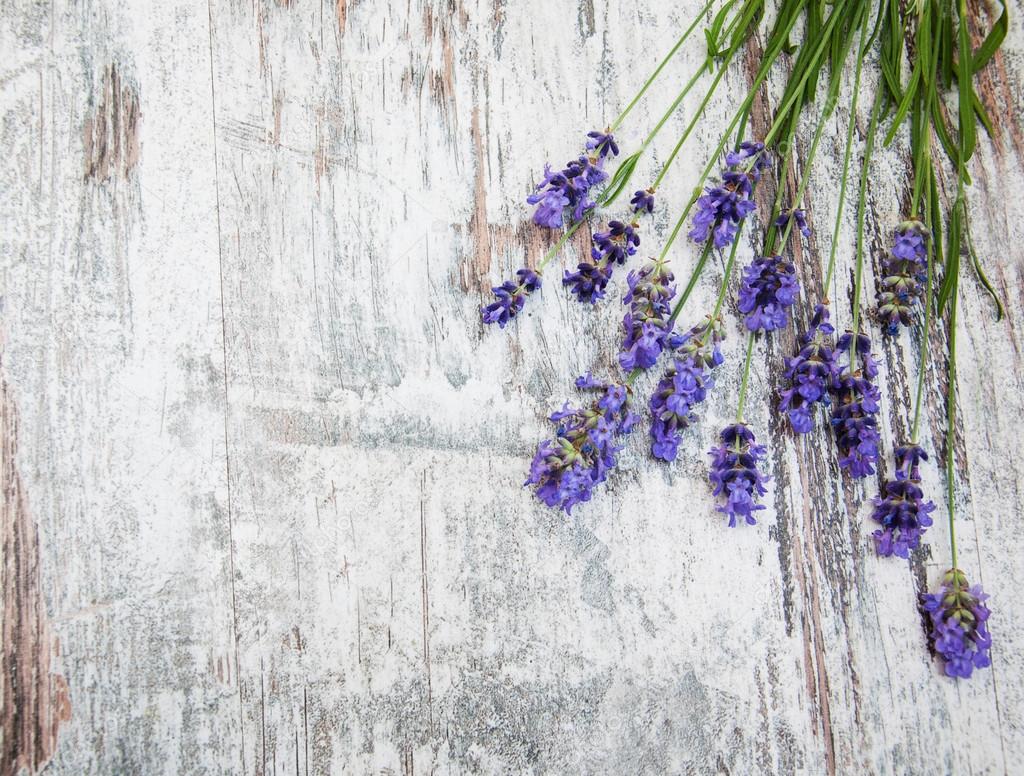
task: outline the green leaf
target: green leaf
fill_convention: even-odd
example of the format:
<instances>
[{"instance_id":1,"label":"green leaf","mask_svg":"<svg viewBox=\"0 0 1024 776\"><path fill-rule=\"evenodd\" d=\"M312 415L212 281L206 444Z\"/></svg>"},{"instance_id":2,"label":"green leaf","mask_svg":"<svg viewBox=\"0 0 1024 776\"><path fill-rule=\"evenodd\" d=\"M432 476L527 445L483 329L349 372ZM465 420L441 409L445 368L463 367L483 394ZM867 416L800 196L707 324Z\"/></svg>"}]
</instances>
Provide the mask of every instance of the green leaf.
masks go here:
<instances>
[{"instance_id":1,"label":"green leaf","mask_svg":"<svg viewBox=\"0 0 1024 776\"><path fill-rule=\"evenodd\" d=\"M982 285L991 297L996 307L996 321L1001 320L1004 314L1004 306L998 294L982 268L981 264L974 247L970 229L969 218L965 211L964 222L968 249L973 267Z\"/></svg>"},{"instance_id":2,"label":"green leaf","mask_svg":"<svg viewBox=\"0 0 1024 776\"><path fill-rule=\"evenodd\" d=\"M966 5L965 0L959 0L960 15L958 21L958 56L959 72L957 77L958 89L958 105L960 165L965 166L973 154L976 147L976 128L972 98L973 59L969 38L968 19L965 11Z\"/></svg>"},{"instance_id":3,"label":"green leaf","mask_svg":"<svg viewBox=\"0 0 1024 776\"><path fill-rule=\"evenodd\" d=\"M947 233L947 252L943 279L939 290L938 301L938 310L941 312L949 301L951 293L955 287L960 265L961 241L961 208L958 203L952 207Z\"/></svg>"},{"instance_id":4,"label":"green leaf","mask_svg":"<svg viewBox=\"0 0 1024 776\"><path fill-rule=\"evenodd\" d=\"M973 58L972 71L977 72L989 62L1001 46L1008 32L1009 18L1008 10L1004 2L1002 13L976 53Z\"/></svg>"},{"instance_id":5,"label":"green leaf","mask_svg":"<svg viewBox=\"0 0 1024 776\"><path fill-rule=\"evenodd\" d=\"M883 142L883 146L890 145L906 116L911 106L921 80L921 60L918 59L912 72L910 80L904 93L903 98L898 107L890 129Z\"/></svg>"},{"instance_id":6,"label":"green leaf","mask_svg":"<svg viewBox=\"0 0 1024 776\"><path fill-rule=\"evenodd\" d=\"M994 138L995 134L994 126L976 92L972 89L972 101L974 110L990 138Z\"/></svg>"},{"instance_id":7,"label":"green leaf","mask_svg":"<svg viewBox=\"0 0 1024 776\"><path fill-rule=\"evenodd\" d=\"M954 69L953 46L953 29L952 12L941 14L941 34L939 40L939 48L938 53L942 77L947 89L952 87Z\"/></svg>"}]
</instances>

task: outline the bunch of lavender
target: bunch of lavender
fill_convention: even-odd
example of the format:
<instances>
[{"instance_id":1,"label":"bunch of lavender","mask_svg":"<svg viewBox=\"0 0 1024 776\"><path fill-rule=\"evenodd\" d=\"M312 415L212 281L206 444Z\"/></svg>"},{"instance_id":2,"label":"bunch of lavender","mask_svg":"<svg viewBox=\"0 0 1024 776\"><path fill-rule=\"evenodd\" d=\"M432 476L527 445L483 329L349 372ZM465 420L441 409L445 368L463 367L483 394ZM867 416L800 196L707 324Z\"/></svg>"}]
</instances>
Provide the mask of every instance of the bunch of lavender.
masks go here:
<instances>
[{"instance_id":1,"label":"bunch of lavender","mask_svg":"<svg viewBox=\"0 0 1024 776\"><path fill-rule=\"evenodd\" d=\"M736 527L738 517L744 518L747 524L752 525L756 523L753 513L766 507L757 503L757 498L767 492L764 484L768 479L758 470L758 463L766 454L765 448L757 444L753 433L742 421L724 428L720 435L721 445L708 451L712 459L709 477L713 487L713 496L725 496L726 501L715 508L729 517L729 527Z\"/></svg>"},{"instance_id":2,"label":"bunch of lavender","mask_svg":"<svg viewBox=\"0 0 1024 776\"><path fill-rule=\"evenodd\" d=\"M616 454L621 448L615 444L618 437L631 432L639 418L629 408L630 389L625 384L605 383L595 380L589 373L576 379L577 389L598 392L599 396L586 408L572 408L566 403L561 410L552 414L549 419L556 424L555 436L539 445L531 465L530 474L524 485L535 486L536 496L548 506L559 506L569 513L574 505L589 500L595 486L605 481L616 464Z\"/></svg>"},{"instance_id":3,"label":"bunch of lavender","mask_svg":"<svg viewBox=\"0 0 1024 776\"><path fill-rule=\"evenodd\" d=\"M595 207L595 202L590 195L591 189L607 180L608 175L603 169L606 157L618 155L619 149L611 133L593 131L588 134L586 146L589 152L569 162L563 169L555 171L549 165L545 165L545 174L534 193L527 197L527 203L537 206L532 219L539 226L550 228L563 227L565 210L569 208L573 220L580 221L587 212Z\"/></svg>"},{"instance_id":4,"label":"bunch of lavender","mask_svg":"<svg viewBox=\"0 0 1024 776\"><path fill-rule=\"evenodd\" d=\"M516 272L518 281L505 281L502 285L493 287L491 291L495 294L496 300L481 308L481 314L484 324L497 323L502 328L513 319L523 309L527 295L531 293L541 286L541 279L540 274L527 268L522 268Z\"/></svg>"},{"instance_id":5,"label":"bunch of lavender","mask_svg":"<svg viewBox=\"0 0 1024 776\"><path fill-rule=\"evenodd\" d=\"M697 209L689 236L694 242L702 243L713 237L714 247L721 249L730 244L735 238L738 226L755 208L752 196L754 184L760 179L761 172L770 165L763 143L744 140L736 150L725 155L726 166L721 172L722 181L719 185L706 187L705 193L696 200Z\"/></svg>"},{"instance_id":6,"label":"bunch of lavender","mask_svg":"<svg viewBox=\"0 0 1024 776\"><path fill-rule=\"evenodd\" d=\"M839 464L854 477L862 478L872 474L879 455L878 446L880 440L878 432L876 415L879 410L880 392L872 381L878 374L877 364L871 354L871 341L866 335L860 334L855 338L852 332L847 332L838 340L837 351L848 353L848 363L841 371L835 382L832 422L841 456ZM863 369L854 371L854 366L857 356L862 361Z\"/></svg>"},{"instance_id":7,"label":"bunch of lavender","mask_svg":"<svg viewBox=\"0 0 1024 776\"><path fill-rule=\"evenodd\" d=\"M670 336L668 343L672 351L672 363L652 395L649 404L652 416L651 435L651 450L654 457L667 462L675 460L682 433L695 419L694 406L702 402L714 384L710 374L711 370L722 363L723 357L719 345L724 336L720 319L709 318L683 335Z\"/></svg>"},{"instance_id":8,"label":"bunch of lavender","mask_svg":"<svg viewBox=\"0 0 1024 776\"><path fill-rule=\"evenodd\" d=\"M745 324L749 331L770 331L783 328L788 324L788 308L796 301L799 291L794 265L779 256L756 257L745 269L738 299L738 308L745 316Z\"/></svg>"},{"instance_id":9,"label":"bunch of lavender","mask_svg":"<svg viewBox=\"0 0 1024 776\"><path fill-rule=\"evenodd\" d=\"M624 370L646 369L654 364L664 348L671 328L669 302L675 294L674 277L665 258L651 259L642 269L628 273L628 290L622 301L630 308L623 320L625 336L618 362Z\"/></svg>"},{"instance_id":10,"label":"bunch of lavender","mask_svg":"<svg viewBox=\"0 0 1024 776\"><path fill-rule=\"evenodd\" d=\"M925 501L921 485L919 462L929 457L919 445L910 444L898 447L895 451L896 470L895 479L884 482L881 494L873 498L872 518L882 526L873 533L878 554L886 557L894 555L907 559L909 551L919 547L921 534L934 522L929 515L937 507L930 501Z\"/></svg>"},{"instance_id":11,"label":"bunch of lavender","mask_svg":"<svg viewBox=\"0 0 1024 776\"><path fill-rule=\"evenodd\" d=\"M803 434L810 432L814 426L812 412L815 404L820 403L826 405L830 403L830 393L836 386L839 376L838 355L830 343L834 328L829 321L829 308L819 303L816 307L808 330L799 337L800 349L795 357L786 359L786 369L784 375L787 386L780 393L779 411L786 413L795 432Z\"/></svg>"},{"instance_id":12,"label":"bunch of lavender","mask_svg":"<svg viewBox=\"0 0 1024 776\"><path fill-rule=\"evenodd\" d=\"M910 326L914 306L921 302L927 275L926 242L927 233L921 221L911 220L902 223L896 231L891 255L883 262L882 273L877 292L878 316L884 325L887 333L895 335L900 325Z\"/></svg>"},{"instance_id":13,"label":"bunch of lavender","mask_svg":"<svg viewBox=\"0 0 1024 776\"><path fill-rule=\"evenodd\" d=\"M568 287L580 302L593 304L604 296L606 288L611 279L614 267L625 263L627 258L634 255L640 243L637 222L627 224L614 220L609 222L607 231L594 233L591 254L591 261L578 263L576 272L565 271L562 284Z\"/></svg>"},{"instance_id":14,"label":"bunch of lavender","mask_svg":"<svg viewBox=\"0 0 1024 776\"><path fill-rule=\"evenodd\" d=\"M984 603L988 598L980 585L970 586L964 573L955 567L944 574L942 583L936 593L922 595L922 606L931 619L930 643L944 661L946 675L951 677L969 678L973 671L991 665L989 653L992 642L987 623L991 612Z\"/></svg>"}]
</instances>

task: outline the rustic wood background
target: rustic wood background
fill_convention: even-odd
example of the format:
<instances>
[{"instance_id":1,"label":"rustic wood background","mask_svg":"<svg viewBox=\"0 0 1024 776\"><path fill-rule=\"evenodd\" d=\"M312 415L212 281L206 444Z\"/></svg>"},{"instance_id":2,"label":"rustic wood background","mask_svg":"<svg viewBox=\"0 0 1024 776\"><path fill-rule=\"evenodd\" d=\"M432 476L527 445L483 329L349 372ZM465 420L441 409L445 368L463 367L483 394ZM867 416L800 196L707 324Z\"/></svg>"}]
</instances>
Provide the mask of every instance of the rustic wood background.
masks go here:
<instances>
[{"instance_id":1,"label":"rustic wood background","mask_svg":"<svg viewBox=\"0 0 1024 776\"><path fill-rule=\"evenodd\" d=\"M209 1L0 2L0 220L3 530L2 769L6 774L635 773L1020 773L1024 765L1024 627L1021 420L1024 415L1022 121L1024 34L1016 19L1003 53L980 77L984 100L1000 126L972 163L975 242L1009 308L1002 323L968 271L962 287L957 498L963 567L992 593L993 666L966 683L945 679L928 653L916 599L948 566L944 481L937 465L926 468L925 485L940 507L926 545L908 562L873 555L868 514L879 479L853 486L839 475L834 447L825 430L797 442L774 413L775 392L792 331L757 344L748 417L770 450L768 507L757 527L726 530L706 486L706 450L733 411L743 346L733 317L718 385L673 467L650 460L644 431L632 437L610 484L569 518L540 506L522 486L531 453L579 372L616 373L618 293L592 311L566 299L554 272L526 316L506 332L482 328L476 311L490 286L542 252L549 238L532 227L524 197L546 161L571 157L585 132L611 119L700 4L625 0ZM759 60L756 45L730 74L666 185L642 254L657 249ZM849 100L838 111L812 178L808 207L818 234L798 256L804 291L798 321L819 296ZM908 428L918 330L876 343L883 362L885 462ZM908 194L904 137L873 164L868 231L875 267ZM623 145L633 148L704 54L696 37L624 128ZM943 451L944 323L933 327L924 445ZM845 216L834 297L839 326L849 322L853 213ZM638 182L647 180L702 96L695 90L640 168ZM690 326L711 304L723 263L716 258L682 318ZM686 274L697 252L682 240L672 257ZM782 79L776 78L753 123L760 132ZM760 226L745 234L741 258L751 254Z\"/></svg>"}]
</instances>

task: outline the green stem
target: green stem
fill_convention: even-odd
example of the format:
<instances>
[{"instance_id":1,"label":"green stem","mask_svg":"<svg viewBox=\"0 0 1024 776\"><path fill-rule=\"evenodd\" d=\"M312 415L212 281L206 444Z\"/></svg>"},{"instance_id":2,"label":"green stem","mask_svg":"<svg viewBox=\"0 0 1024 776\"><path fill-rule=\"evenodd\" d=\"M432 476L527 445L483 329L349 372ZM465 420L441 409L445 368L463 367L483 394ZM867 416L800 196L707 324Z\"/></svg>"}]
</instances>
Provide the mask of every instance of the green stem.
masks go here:
<instances>
[{"instance_id":1,"label":"green stem","mask_svg":"<svg viewBox=\"0 0 1024 776\"><path fill-rule=\"evenodd\" d=\"M839 233L841 226L842 215L846 197L854 134L856 126L858 100L860 89L863 61L865 53L863 45L858 56L855 68L854 84L843 161L836 217L832 237L829 259L823 285L826 305L829 299L831 283L836 263ZM862 26L862 31L866 31Z\"/></svg>"},{"instance_id":2,"label":"green stem","mask_svg":"<svg viewBox=\"0 0 1024 776\"><path fill-rule=\"evenodd\" d=\"M955 481L955 418L956 364L956 330L958 282L954 278L950 301L949 346L947 400L946 472L947 484L948 517L950 540L951 562L952 568L957 568L957 553L955 529L954 485Z\"/></svg>"},{"instance_id":3,"label":"green stem","mask_svg":"<svg viewBox=\"0 0 1024 776\"><path fill-rule=\"evenodd\" d=\"M729 280L739 245L739 237L742 232L742 223L733 243L728 260L724 269L723 276L713 312L711 316L712 320L717 319L719 315L727 293Z\"/></svg>"},{"instance_id":4,"label":"green stem","mask_svg":"<svg viewBox=\"0 0 1024 776\"><path fill-rule=\"evenodd\" d=\"M738 109L705 167L684 210L679 217L661 253L663 259L667 254L682 228L706 181L719 158L732 132L742 117L747 114L758 90L784 46L779 42L766 56L745 100ZM780 35L780 40L784 41L795 24L798 13L794 12L787 21ZM799 8L805 4L800 3Z\"/></svg>"},{"instance_id":5,"label":"green stem","mask_svg":"<svg viewBox=\"0 0 1024 776\"><path fill-rule=\"evenodd\" d=\"M655 126L645 139L640 148L641 152L645 151L691 89L708 68L706 61L688 81L667 110L663 114ZM656 188L674 157L674 153L656 179L652 188ZM699 117L700 111L691 122L679 143L677 143L677 148L685 141L689 131ZM706 99L712 95L718 84L717 78L710 88Z\"/></svg>"},{"instance_id":6,"label":"green stem","mask_svg":"<svg viewBox=\"0 0 1024 776\"><path fill-rule=\"evenodd\" d=\"M926 290L924 300L924 314L919 352L919 371L916 388L914 413L911 429L911 444L917 444L919 437L920 421L928 351L928 342L932 301L934 269L933 264L933 242L930 238L931 228L929 215L926 222L926 251L927 271ZM930 191L929 192L926 211L930 214L931 210ZM925 165L930 166L931 162L930 155L925 157Z\"/></svg>"},{"instance_id":7,"label":"green stem","mask_svg":"<svg viewBox=\"0 0 1024 776\"><path fill-rule=\"evenodd\" d=\"M536 271L540 274L543 269L562 248L565 244L585 221L588 216L593 212L594 207L584 212L583 218L572 223L563 233L555 244L544 256L538 264Z\"/></svg>"},{"instance_id":8,"label":"green stem","mask_svg":"<svg viewBox=\"0 0 1024 776\"><path fill-rule=\"evenodd\" d=\"M681 312L697 281L704 267L712 249L712 243L709 239L706 244L693 271L692 272L683 293L677 301L667 321L667 329L671 330L676 320Z\"/></svg>"},{"instance_id":9,"label":"green stem","mask_svg":"<svg viewBox=\"0 0 1024 776\"><path fill-rule=\"evenodd\" d=\"M743 417L747 392L754 340L754 332L749 332L739 397L736 416L736 422L740 423L744 422Z\"/></svg>"},{"instance_id":10,"label":"green stem","mask_svg":"<svg viewBox=\"0 0 1024 776\"><path fill-rule=\"evenodd\" d=\"M852 319L852 330L854 334L850 342L850 370L854 372L854 361L856 354L856 345L860 319L860 306L859 301L863 283L863 267L864 261L863 240L864 224L866 217L866 199L867 179L874 148L874 143L880 110L885 93L883 89L878 89L873 103L862 165L858 199L858 208L856 242L856 258Z\"/></svg>"},{"instance_id":11,"label":"green stem","mask_svg":"<svg viewBox=\"0 0 1024 776\"><path fill-rule=\"evenodd\" d=\"M709 103L739 47L743 39L739 38L730 46L719 66L718 73L689 123L683 132L665 163L657 174L650 186L653 191L665 177L680 151L696 125ZM693 85L697 78L711 67L710 57L700 67L687 84L668 112L644 141L641 150L645 149L657 132L673 113L679 103ZM743 23L749 24L756 6L749 3L748 9L734 19L733 24L741 15Z\"/></svg>"},{"instance_id":12,"label":"green stem","mask_svg":"<svg viewBox=\"0 0 1024 776\"><path fill-rule=\"evenodd\" d=\"M772 255L776 236L778 229L775 225L775 221L782 210L782 204L786 189L786 184L794 155L792 151L793 142L799 118L799 112L795 112L792 119L785 138L787 151L783 161L781 172L778 177L775 202L771 211L772 215L766 235L763 251L765 255ZM784 246L786 238L784 236L780 244ZM787 228L786 235L789 233Z\"/></svg>"},{"instance_id":13,"label":"green stem","mask_svg":"<svg viewBox=\"0 0 1024 776\"><path fill-rule=\"evenodd\" d=\"M609 127L609 134L616 130L658 77L663 69L675 55L680 48L690 36L710 8L714 0L709 0L697 15L689 26L647 80L637 94Z\"/></svg>"}]
</instances>

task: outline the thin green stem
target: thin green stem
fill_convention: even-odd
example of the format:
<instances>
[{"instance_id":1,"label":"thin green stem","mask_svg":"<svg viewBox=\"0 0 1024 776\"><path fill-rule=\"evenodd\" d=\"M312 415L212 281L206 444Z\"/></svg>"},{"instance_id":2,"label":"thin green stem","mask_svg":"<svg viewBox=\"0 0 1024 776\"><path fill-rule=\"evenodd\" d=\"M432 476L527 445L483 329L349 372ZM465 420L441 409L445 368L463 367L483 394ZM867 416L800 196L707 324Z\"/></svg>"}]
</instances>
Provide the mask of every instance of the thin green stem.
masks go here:
<instances>
[{"instance_id":1,"label":"thin green stem","mask_svg":"<svg viewBox=\"0 0 1024 776\"><path fill-rule=\"evenodd\" d=\"M911 444L917 444L919 437L921 413L928 352L928 340L932 305L933 282L934 276L933 245L929 215L926 224L926 253L927 269L926 290L924 300L924 314L919 349L919 370L916 388L913 419L911 429ZM931 213L930 190L928 191L926 212ZM930 166L931 162L930 155L925 158L925 165Z\"/></svg>"},{"instance_id":2,"label":"thin green stem","mask_svg":"<svg viewBox=\"0 0 1024 776\"><path fill-rule=\"evenodd\" d=\"M731 45L719 67L718 72L696 112L685 129L651 186L652 191L658 187L698 122L725 74L743 39L739 38ZM669 110L644 142L641 150L646 148L682 99L692 86L698 76L702 75L710 66L710 59L702 65ZM750 6L746 12L748 15L754 6Z\"/></svg>"},{"instance_id":3,"label":"thin green stem","mask_svg":"<svg viewBox=\"0 0 1024 776\"><path fill-rule=\"evenodd\" d=\"M736 422L740 423L744 422L743 417L747 392L754 340L754 332L749 331L744 365L739 396L736 417Z\"/></svg>"},{"instance_id":4,"label":"thin green stem","mask_svg":"<svg viewBox=\"0 0 1024 776\"><path fill-rule=\"evenodd\" d=\"M637 94L609 127L609 132L613 132L618 128L656 79L697 27L715 0L709 0L697 15L672 48L659 64Z\"/></svg>"},{"instance_id":5,"label":"thin green stem","mask_svg":"<svg viewBox=\"0 0 1024 776\"><path fill-rule=\"evenodd\" d=\"M840 228L847 190L848 180L853 144L853 137L856 127L857 111L864 57L866 53L863 45L856 61L853 91L840 182L838 202L829 258L823 285L826 305L829 300L831 283L835 269ZM866 22L863 22L862 33L866 33Z\"/></svg>"},{"instance_id":6,"label":"thin green stem","mask_svg":"<svg viewBox=\"0 0 1024 776\"><path fill-rule=\"evenodd\" d=\"M950 536L951 568L957 568L957 552L955 526L954 486L955 482L955 403L956 381L956 330L958 282L954 278L950 301L949 346L947 399L946 469L949 531Z\"/></svg>"},{"instance_id":7,"label":"thin green stem","mask_svg":"<svg viewBox=\"0 0 1024 776\"><path fill-rule=\"evenodd\" d=\"M738 109L705 167L685 208L677 220L661 253L662 259L667 254L682 228L706 181L723 150L732 132L742 117L746 115L752 104L756 93L782 50L781 43L767 54L745 100ZM795 24L798 15L795 11L780 34L781 39L786 39ZM801 8L805 3L799 3Z\"/></svg>"},{"instance_id":8,"label":"thin green stem","mask_svg":"<svg viewBox=\"0 0 1024 776\"><path fill-rule=\"evenodd\" d=\"M671 330L676 320L681 312L693 289L704 267L712 249L712 243L709 239L705 246L682 294L677 301L667 321L667 329Z\"/></svg>"},{"instance_id":9,"label":"thin green stem","mask_svg":"<svg viewBox=\"0 0 1024 776\"><path fill-rule=\"evenodd\" d=\"M729 280L738 250L739 242L739 237L742 231L743 226L742 223L733 243L724 271L718 294L711 318L715 320L719 315L727 293Z\"/></svg>"},{"instance_id":10,"label":"thin green stem","mask_svg":"<svg viewBox=\"0 0 1024 776\"><path fill-rule=\"evenodd\" d=\"M588 216L595 210L591 208L584 213L583 218L572 223L563 233L555 244L544 256L538 264L536 271L540 274L543 269L562 248L565 244L585 221Z\"/></svg>"},{"instance_id":11,"label":"thin green stem","mask_svg":"<svg viewBox=\"0 0 1024 776\"><path fill-rule=\"evenodd\" d=\"M860 298L863 282L864 247L863 245L867 203L866 199L867 181L881 106L885 94L884 90L878 89L873 103L862 164L858 200L858 209L856 239L856 256L852 319L852 330L854 334L850 343L850 370L854 370L857 336L859 332L860 312Z\"/></svg>"},{"instance_id":12,"label":"thin green stem","mask_svg":"<svg viewBox=\"0 0 1024 776\"><path fill-rule=\"evenodd\" d=\"M764 246L764 255L772 255L776 235L779 228L775 226L775 222L782 209L782 204L786 189L786 184L793 158L792 148L799 117L799 112L795 112L785 138L787 151L783 160L781 172L777 179L776 196L771 213L772 215L766 235ZM780 244L785 246L785 236ZM788 228L786 233L788 237Z\"/></svg>"},{"instance_id":13,"label":"thin green stem","mask_svg":"<svg viewBox=\"0 0 1024 776\"><path fill-rule=\"evenodd\" d=\"M709 65L706 61L688 81L682 90L643 142L640 150L644 152L667 121L698 80L706 71ZM663 178L700 116L704 107L716 89L721 77L714 80L701 106L677 143L672 153L662 168L651 187L652 189L656 188ZM726 60L720 73L724 71L724 66L729 63Z\"/></svg>"}]
</instances>

